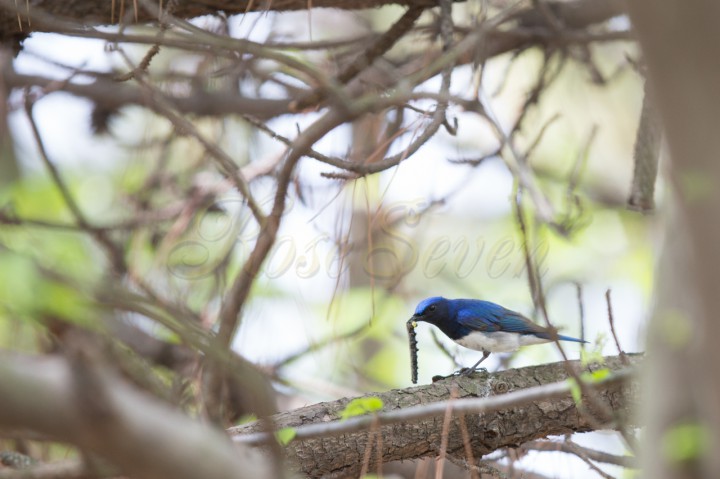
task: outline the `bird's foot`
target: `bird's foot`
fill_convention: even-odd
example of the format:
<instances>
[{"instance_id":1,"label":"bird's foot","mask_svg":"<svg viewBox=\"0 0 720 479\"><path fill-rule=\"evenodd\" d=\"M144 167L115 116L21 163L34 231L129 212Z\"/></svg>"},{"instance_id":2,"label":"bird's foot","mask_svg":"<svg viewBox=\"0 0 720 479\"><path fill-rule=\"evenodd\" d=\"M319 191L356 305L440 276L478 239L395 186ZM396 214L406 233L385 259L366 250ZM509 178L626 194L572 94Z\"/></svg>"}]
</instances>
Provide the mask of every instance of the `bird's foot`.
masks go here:
<instances>
[{"instance_id":1,"label":"bird's foot","mask_svg":"<svg viewBox=\"0 0 720 479\"><path fill-rule=\"evenodd\" d=\"M486 373L488 372L486 368L472 368L466 367L459 370L447 376L436 375L432 377L432 383L442 380L450 378L463 376L467 376L475 372L479 372Z\"/></svg>"}]
</instances>

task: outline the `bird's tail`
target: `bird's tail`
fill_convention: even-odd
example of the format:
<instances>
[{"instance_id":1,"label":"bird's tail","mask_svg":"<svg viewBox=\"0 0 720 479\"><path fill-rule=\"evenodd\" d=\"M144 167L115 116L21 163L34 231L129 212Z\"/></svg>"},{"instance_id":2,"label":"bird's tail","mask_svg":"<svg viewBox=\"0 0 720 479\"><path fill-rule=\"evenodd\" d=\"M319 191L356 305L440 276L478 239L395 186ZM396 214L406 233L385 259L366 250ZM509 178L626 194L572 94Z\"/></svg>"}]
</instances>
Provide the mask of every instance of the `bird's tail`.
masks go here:
<instances>
[{"instance_id":1,"label":"bird's tail","mask_svg":"<svg viewBox=\"0 0 720 479\"><path fill-rule=\"evenodd\" d=\"M576 338L568 336L557 334L557 340L576 342L581 343L588 343L590 342ZM537 336L551 341L555 339L555 336L547 332L537 334Z\"/></svg>"},{"instance_id":2,"label":"bird's tail","mask_svg":"<svg viewBox=\"0 0 720 479\"><path fill-rule=\"evenodd\" d=\"M581 339L576 338L563 335L557 335L557 339L559 340L575 342L584 343L588 343L588 341L585 341ZM551 339L553 338L548 338Z\"/></svg>"}]
</instances>

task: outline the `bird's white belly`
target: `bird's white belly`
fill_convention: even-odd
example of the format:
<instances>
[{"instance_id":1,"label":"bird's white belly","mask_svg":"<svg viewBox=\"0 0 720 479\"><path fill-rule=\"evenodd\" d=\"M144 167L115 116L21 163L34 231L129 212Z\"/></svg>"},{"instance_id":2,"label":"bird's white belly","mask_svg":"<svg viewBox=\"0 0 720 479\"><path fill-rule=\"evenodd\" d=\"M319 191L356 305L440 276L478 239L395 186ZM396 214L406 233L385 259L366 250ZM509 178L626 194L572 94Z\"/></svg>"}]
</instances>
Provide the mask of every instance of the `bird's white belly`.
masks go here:
<instances>
[{"instance_id":1,"label":"bird's white belly","mask_svg":"<svg viewBox=\"0 0 720 479\"><path fill-rule=\"evenodd\" d=\"M508 352L515 351L522 346L546 343L550 341L549 340L530 335L521 335L516 333L500 332L480 333L482 332L473 332L463 338L454 341L460 345L473 350L491 352Z\"/></svg>"}]
</instances>

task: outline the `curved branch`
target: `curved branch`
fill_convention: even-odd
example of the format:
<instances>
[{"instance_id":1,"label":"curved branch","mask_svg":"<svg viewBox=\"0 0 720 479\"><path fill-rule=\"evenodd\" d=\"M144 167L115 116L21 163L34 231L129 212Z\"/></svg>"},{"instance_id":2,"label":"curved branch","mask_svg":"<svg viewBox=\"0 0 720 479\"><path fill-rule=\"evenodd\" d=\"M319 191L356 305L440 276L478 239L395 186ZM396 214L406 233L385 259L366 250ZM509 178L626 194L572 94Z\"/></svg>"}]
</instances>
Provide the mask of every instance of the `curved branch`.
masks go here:
<instances>
[{"instance_id":1,"label":"curved branch","mask_svg":"<svg viewBox=\"0 0 720 479\"><path fill-rule=\"evenodd\" d=\"M51 92L60 91L91 100L106 111L114 111L124 106L135 105L146 107L160 114L164 113L147 97L147 93L140 88L116 82L109 79L98 78L92 83L77 83L70 81L61 82L55 79L36 75L27 75L16 72L9 61L2 65L2 82L9 88L21 88L33 86L41 87ZM174 96L163 94L162 99L180 113L220 116L231 114L246 114L262 119L269 119L289 112L289 100L279 100L242 97L234 92L196 92L190 96Z\"/></svg>"},{"instance_id":2,"label":"curved branch","mask_svg":"<svg viewBox=\"0 0 720 479\"><path fill-rule=\"evenodd\" d=\"M73 443L106 459L132 477L145 478L170 477L191 479L201 477L228 478L262 478L271 476L266 460L247 448L229 443L222 433L189 418L156 399L131 387L104 368L93 366L89 358L80 357L71 362L59 357L38 357L3 353L0 357L0 428L29 429L59 440Z\"/></svg>"}]
</instances>

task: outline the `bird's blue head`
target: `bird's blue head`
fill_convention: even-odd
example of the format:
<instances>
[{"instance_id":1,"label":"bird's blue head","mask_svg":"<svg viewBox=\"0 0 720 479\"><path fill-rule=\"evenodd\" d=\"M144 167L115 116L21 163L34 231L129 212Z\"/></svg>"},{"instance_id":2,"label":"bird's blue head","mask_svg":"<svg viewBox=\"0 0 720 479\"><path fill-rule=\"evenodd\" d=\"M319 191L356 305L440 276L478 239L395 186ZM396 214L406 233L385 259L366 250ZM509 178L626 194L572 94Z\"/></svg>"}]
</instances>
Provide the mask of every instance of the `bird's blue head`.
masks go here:
<instances>
[{"instance_id":1,"label":"bird's blue head","mask_svg":"<svg viewBox=\"0 0 720 479\"><path fill-rule=\"evenodd\" d=\"M450 302L448 299L441 297L430 297L420 302L416 308L415 312L412 319L416 321L422 321L437 325L439 325L450 318L451 314L450 307Z\"/></svg>"}]
</instances>

